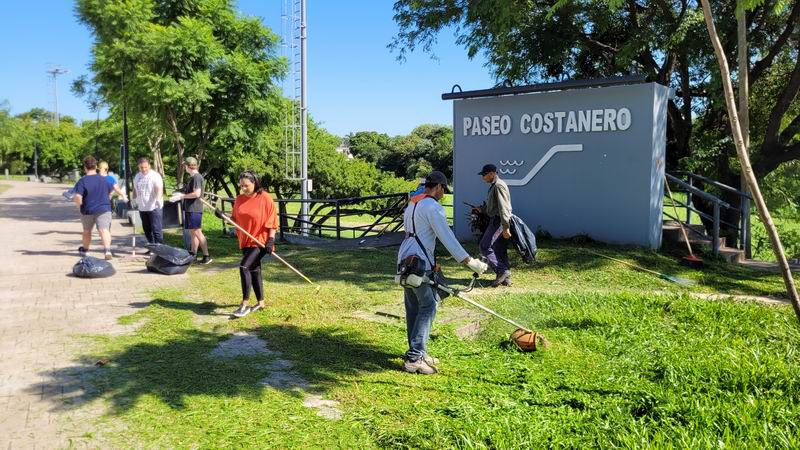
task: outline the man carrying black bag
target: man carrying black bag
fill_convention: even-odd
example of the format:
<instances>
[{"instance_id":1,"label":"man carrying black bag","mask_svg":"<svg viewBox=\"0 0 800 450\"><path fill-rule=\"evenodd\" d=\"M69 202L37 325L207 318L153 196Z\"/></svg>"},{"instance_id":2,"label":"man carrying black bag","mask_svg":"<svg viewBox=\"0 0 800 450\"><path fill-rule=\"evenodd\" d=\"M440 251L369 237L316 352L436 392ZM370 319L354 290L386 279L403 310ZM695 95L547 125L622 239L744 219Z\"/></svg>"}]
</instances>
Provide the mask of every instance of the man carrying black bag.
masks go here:
<instances>
[{"instance_id":1,"label":"man carrying black bag","mask_svg":"<svg viewBox=\"0 0 800 450\"><path fill-rule=\"evenodd\" d=\"M404 221L406 236L398 252L398 265L410 264L418 266L428 278L434 279L438 270L434 257L434 252L437 238L442 242L453 257L467 266L476 273L481 274L488 269L487 264L470 257L457 240L449 226L444 209L439 202L448 188L448 181L445 175L438 171L433 171L425 179L424 192L412 197L404 213ZM416 287L405 285L404 290L408 342L409 348L404 357L403 369L410 373L433 374L437 373L436 365L438 361L427 354L427 343L439 300L439 294L429 283L421 283Z\"/></svg>"}]
</instances>

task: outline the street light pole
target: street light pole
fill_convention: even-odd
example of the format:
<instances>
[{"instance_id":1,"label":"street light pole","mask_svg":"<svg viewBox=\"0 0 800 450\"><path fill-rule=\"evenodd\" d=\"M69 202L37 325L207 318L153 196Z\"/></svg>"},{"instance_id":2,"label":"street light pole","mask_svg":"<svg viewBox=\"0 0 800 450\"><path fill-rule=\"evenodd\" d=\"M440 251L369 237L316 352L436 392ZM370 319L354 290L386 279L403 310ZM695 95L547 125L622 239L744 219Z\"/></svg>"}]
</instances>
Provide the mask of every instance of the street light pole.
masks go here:
<instances>
[{"instance_id":1,"label":"street light pole","mask_svg":"<svg viewBox=\"0 0 800 450\"><path fill-rule=\"evenodd\" d=\"M54 120L56 127L59 127L58 101L57 81L57 77L68 72L68 71L59 67L53 67L45 72L51 75L53 79L54 93Z\"/></svg>"}]
</instances>

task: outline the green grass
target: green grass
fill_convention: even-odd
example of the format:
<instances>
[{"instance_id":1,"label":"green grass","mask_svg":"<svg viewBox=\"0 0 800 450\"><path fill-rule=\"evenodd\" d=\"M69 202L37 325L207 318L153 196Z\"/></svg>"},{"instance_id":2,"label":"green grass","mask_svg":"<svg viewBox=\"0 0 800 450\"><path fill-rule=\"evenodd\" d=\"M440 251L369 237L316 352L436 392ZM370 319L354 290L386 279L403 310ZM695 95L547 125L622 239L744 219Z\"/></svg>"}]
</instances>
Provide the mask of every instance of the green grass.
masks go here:
<instances>
[{"instance_id":1,"label":"green grass","mask_svg":"<svg viewBox=\"0 0 800 450\"><path fill-rule=\"evenodd\" d=\"M800 447L800 433L794 423L800 414L800 332L791 309L746 302L695 300L691 292L781 294L780 277L711 261L703 273L678 266L675 257L638 249L586 244L594 250L697 281L695 286L682 287L584 252L579 245L557 241L542 241L538 262L530 268L515 258L515 287L501 290L481 289L472 293L475 299L546 334L553 346L546 351L525 355L508 346L507 338L513 328L498 320L486 320L480 334L473 341L457 339L452 325L435 323L429 351L442 360L439 376L412 376L398 371L406 342L403 322L374 323L353 317L353 312L378 307L399 307L403 293L390 281L396 248L332 253L280 244L280 253L323 287L318 292L275 262L265 263L268 310L236 321L213 321L214 314L234 309L240 298L235 240L221 237L217 222L206 217L206 230L217 265L233 264L230 269L193 268L189 289L158 291L147 307L122 322L143 324L131 335L92 338L87 345L86 363L106 356L112 363L95 371L86 399L107 402L113 409L102 429L117 430L107 438L120 447L173 448L386 448L607 448L611 447L736 448ZM329 422L303 406L301 394L256 385L271 370L264 365L277 356L242 357L231 360L213 360L204 356L236 330L257 333L327 399L338 400L344 418ZM450 259L442 258L449 278L463 284L470 276ZM456 299L447 299L441 313L465 306Z\"/></svg>"},{"instance_id":2,"label":"green grass","mask_svg":"<svg viewBox=\"0 0 800 450\"><path fill-rule=\"evenodd\" d=\"M1 179L3 180L20 181L28 181L28 176L30 175L11 175L7 178L3 175Z\"/></svg>"}]
</instances>

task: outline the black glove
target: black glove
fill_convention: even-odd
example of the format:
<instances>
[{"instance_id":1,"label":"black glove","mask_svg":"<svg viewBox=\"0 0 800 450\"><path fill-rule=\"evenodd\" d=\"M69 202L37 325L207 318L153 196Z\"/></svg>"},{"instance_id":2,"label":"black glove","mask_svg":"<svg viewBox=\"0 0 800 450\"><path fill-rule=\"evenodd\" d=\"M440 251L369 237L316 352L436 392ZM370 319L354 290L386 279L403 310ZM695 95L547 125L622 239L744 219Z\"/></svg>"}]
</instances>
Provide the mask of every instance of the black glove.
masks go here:
<instances>
[{"instance_id":1,"label":"black glove","mask_svg":"<svg viewBox=\"0 0 800 450\"><path fill-rule=\"evenodd\" d=\"M270 254L273 252L274 244L274 238L269 238L265 246L266 254Z\"/></svg>"},{"instance_id":2,"label":"black glove","mask_svg":"<svg viewBox=\"0 0 800 450\"><path fill-rule=\"evenodd\" d=\"M215 208L214 211L214 215L219 218L222 219L223 219L223 212L219 209Z\"/></svg>"}]
</instances>

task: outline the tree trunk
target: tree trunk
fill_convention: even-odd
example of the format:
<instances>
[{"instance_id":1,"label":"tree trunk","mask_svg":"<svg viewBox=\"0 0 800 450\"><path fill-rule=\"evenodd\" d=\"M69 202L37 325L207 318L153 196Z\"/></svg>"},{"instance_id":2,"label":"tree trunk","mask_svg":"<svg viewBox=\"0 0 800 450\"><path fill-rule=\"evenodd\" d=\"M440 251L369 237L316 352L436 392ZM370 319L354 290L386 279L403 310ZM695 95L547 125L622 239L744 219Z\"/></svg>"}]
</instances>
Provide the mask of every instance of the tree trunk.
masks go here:
<instances>
[{"instance_id":1,"label":"tree trunk","mask_svg":"<svg viewBox=\"0 0 800 450\"><path fill-rule=\"evenodd\" d=\"M759 215L766 228L784 280L788 295L798 320L800 320L800 301L781 241L761 192L750 162L749 156L746 150L737 110L727 59L715 27L712 13L708 0L701 0L704 16L708 31L718 62L731 129L740 163L749 189L756 203Z\"/></svg>"},{"instance_id":2,"label":"tree trunk","mask_svg":"<svg viewBox=\"0 0 800 450\"><path fill-rule=\"evenodd\" d=\"M181 133L178 128L177 120L171 110L168 110L166 115L168 124L175 137L177 156L176 181L177 185L181 187L184 171L183 162L184 150Z\"/></svg>"},{"instance_id":3,"label":"tree trunk","mask_svg":"<svg viewBox=\"0 0 800 450\"><path fill-rule=\"evenodd\" d=\"M147 137L148 145L152 155L153 169L160 174L163 178L165 174L163 165L162 152L161 154L160 144L162 141L164 136L162 132L155 132Z\"/></svg>"},{"instance_id":4,"label":"tree trunk","mask_svg":"<svg viewBox=\"0 0 800 450\"><path fill-rule=\"evenodd\" d=\"M738 58L739 111L740 123L744 147L744 152L749 155L749 148L750 144L749 133L749 62L747 40L747 15L743 7L737 16ZM743 170L740 174L740 190L747 193L749 192ZM746 234L750 236L749 221L745 221L747 227ZM751 254L745 255L749 258Z\"/></svg>"}]
</instances>

